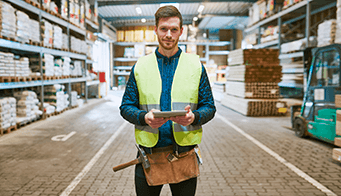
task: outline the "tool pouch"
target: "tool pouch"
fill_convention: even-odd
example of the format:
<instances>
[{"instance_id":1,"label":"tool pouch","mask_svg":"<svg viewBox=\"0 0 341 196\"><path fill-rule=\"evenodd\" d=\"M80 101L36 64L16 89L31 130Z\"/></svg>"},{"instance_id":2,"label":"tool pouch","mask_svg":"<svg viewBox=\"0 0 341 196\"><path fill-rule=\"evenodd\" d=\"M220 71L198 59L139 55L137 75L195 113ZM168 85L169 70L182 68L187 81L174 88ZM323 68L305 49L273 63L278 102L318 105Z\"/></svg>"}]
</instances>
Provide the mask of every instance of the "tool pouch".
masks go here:
<instances>
[{"instance_id":1,"label":"tool pouch","mask_svg":"<svg viewBox=\"0 0 341 196\"><path fill-rule=\"evenodd\" d=\"M199 176L199 168L197 156L194 149L190 150L190 151L182 153L177 156L174 155L172 150L163 152L159 152L150 154L147 154L151 167L147 169L144 168L144 172L147 180L148 185L155 186L165 184L172 184L177 183Z\"/></svg>"}]
</instances>

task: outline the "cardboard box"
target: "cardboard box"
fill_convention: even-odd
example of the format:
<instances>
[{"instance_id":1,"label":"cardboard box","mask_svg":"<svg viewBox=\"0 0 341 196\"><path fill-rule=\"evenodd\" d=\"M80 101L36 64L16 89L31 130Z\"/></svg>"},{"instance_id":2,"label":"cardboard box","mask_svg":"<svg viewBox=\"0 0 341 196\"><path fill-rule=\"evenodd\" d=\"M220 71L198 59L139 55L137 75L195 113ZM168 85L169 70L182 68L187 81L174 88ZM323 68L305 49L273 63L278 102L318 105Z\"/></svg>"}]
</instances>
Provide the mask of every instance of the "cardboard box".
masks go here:
<instances>
[{"instance_id":1,"label":"cardboard box","mask_svg":"<svg viewBox=\"0 0 341 196\"><path fill-rule=\"evenodd\" d=\"M334 148L333 151L333 155L332 156L334 160L341 162L341 148Z\"/></svg>"},{"instance_id":2,"label":"cardboard box","mask_svg":"<svg viewBox=\"0 0 341 196\"><path fill-rule=\"evenodd\" d=\"M335 137L334 144L335 145L341 147L341 137L337 137L336 139Z\"/></svg>"},{"instance_id":3,"label":"cardboard box","mask_svg":"<svg viewBox=\"0 0 341 196\"><path fill-rule=\"evenodd\" d=\"M135 30L134 34L135 42L143 42L144 40L144 30Z\"/></svg>"},{"instance_id":4,"label":"cardboard box","mask_svg":"<svg viewBox=\"0 0 341 196\"><path fill-rule=\"evenodd\" d=\"M145 41L148 42L153 42L157 41L157 38L153 30L146 30L145 33Z\"/></svg>"},{"instance_id":5,"label":"cardboard box","mask_svg":"<svg viewBox=\"0 0 341 196\"><path fill-rule=\"evenodd\" d=\"M125 33L125 41L128 42L134 42L134 30L126 30Z\"/></svg>"},{"instance_id":6,"label":"cardboard box","mask_svg":"<svg viewBox=\"0 0 341 196\"><path fill-rule=\"evenodd\" d=\"M119 31L117 31L117 41L120 42L124 42L125 40L125 31L121 30Z\"/></svg>"}]
</instances>

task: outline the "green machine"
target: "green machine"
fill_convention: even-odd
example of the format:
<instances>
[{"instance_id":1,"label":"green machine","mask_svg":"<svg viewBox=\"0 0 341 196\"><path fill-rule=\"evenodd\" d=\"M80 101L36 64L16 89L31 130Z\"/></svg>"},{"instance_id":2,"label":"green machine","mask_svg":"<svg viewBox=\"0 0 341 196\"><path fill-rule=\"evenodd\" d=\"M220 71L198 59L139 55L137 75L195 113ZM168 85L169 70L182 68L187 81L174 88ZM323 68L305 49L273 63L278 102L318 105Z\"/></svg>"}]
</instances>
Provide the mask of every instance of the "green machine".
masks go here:
<instances>
[{"instance_id":1,"label":"green machine","mask_svg":"<svg viewBox=\"0 0 341 196\"><path fill-rule=\"evenodd\" d=\"M295 132L296 136L301 137L301 138L310 136L333 144L336 137L341 137L336 135L336 118L337 110L341 110L341 108L335 108L335 94L341 94L341 64L340 60L341 50L341 45L337 44L327 46L315 48L311 49L310 56L310 63L304 68L308 71L306 90L304 94L303 103L302 105L291 106L291 119L292 127ZM308 60L306 50L305 52L304 61Z\"/></svg>"}]
</instances>

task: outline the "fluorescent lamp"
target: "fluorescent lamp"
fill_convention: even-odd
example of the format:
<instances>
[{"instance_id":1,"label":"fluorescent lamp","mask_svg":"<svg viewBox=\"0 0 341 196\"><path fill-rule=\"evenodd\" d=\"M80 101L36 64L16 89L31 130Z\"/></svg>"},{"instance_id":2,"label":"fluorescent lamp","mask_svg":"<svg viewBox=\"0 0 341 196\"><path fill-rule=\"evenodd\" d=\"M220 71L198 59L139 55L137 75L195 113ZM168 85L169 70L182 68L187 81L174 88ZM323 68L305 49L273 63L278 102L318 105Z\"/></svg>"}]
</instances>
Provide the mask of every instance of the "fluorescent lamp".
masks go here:
<instances>
[{"instance_id":1,"label":"fluorescent lamp","mask_svg":"<svg viewBox=\"0 0 341 196\"><path fill-rule=\"evenodd\" d=\"M197 21L198 19L198 17L194 17L193 20L193 21Z\"/></svg>"},{"instance_id":2,"label":"fluorescent lamp","mask_svg":"<svg viewBox=\"0 0 341 196\"><path fill-rule=\"evenodd\" d=\"M144 19L143 17L141 20L142 23L145 23L146 21L145 17Z\"/></svg>"},{"instance_id":3,"label":"fluorescent lamp","mask_svg":"<svg viewBox=\"0 0 341 196\"><path fill-rule=\"evenodd\" d=\"M198 9L199 14L200 13L204 10L205 6L204 5L200 5Z\"/></svg>"},{"instance_id":4,"label":"fluorescent lamp","mask_svg":"<svg viewBox=\"0 0 341 196\"><path fill-rule=\"evenodd\" d=\"M136 11L138 14L142 14L142 11L140 7L136 7Z\"/></svg>"}]
</instances>

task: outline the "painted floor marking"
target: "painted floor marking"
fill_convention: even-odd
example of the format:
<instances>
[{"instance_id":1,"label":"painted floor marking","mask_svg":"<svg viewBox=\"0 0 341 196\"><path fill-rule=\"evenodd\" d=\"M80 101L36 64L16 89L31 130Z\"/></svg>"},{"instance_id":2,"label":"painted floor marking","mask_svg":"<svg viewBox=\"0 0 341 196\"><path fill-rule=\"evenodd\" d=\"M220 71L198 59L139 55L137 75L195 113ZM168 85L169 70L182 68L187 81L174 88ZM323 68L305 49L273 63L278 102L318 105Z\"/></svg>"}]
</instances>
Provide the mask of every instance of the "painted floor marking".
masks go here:
<instances>
[{"instance_id":1,"label":"painted floor marking","mask_svg":"<svg viewBox=\"0 0 341 196\"><path fill-rule=\"evenodd\" d=\"M273 151L251 136L235 125L233 124L224 117L219 114L216 114L216 118L217 117L224 122L230 126L242 135L244 136L259 147L272 156L280 162L286 166L298 175L303 178L307 181L326 194L326 195L331 196L337 196L337 195L327 188L305 173L292 164L288 162L283 158Z\"/></svg>"},{"instance_id":2,"label":"painted floor marking","mask_svg":"<svg viewBox=\"0 0 341 196\"><path fill-rule=\"evenodd\" d=\"M67 135L58 135L51 138L52 141L66 141L67 140L75 134L77 133L74 131L72 132Z\"/></svg>"},{"instance_id":3,"label":"painted floor marking","mask_svg":"<svg viewBox=\"0 0 341 196\"><path fill-rule=\"evenodd\" d=\"M90 170L93 166L98 160L101 156L107 149L125 127L128 123L126 122L124 122L119 128L110 138L102 147L90 161L83 169L74 179L66 189L62 192L60 196L68 196L78 184Z\"/></svg>"}]
</instances>

